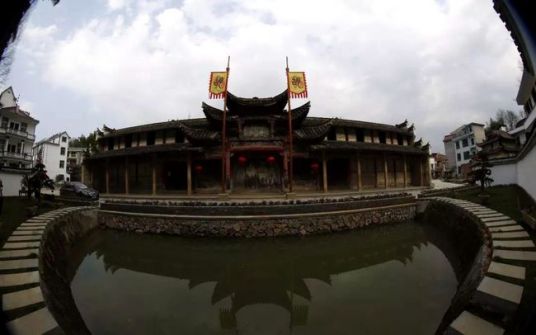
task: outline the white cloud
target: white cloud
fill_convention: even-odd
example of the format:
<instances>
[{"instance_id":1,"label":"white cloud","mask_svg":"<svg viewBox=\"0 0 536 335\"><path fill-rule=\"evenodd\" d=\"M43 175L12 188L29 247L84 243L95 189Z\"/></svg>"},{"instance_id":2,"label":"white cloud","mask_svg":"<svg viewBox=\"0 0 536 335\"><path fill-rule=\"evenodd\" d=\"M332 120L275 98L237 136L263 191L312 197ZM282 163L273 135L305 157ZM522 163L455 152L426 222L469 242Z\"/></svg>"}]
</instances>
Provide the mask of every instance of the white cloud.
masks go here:
<instances>
[{"instance_id":1,"label":"white cloud","mask_svg":"<svg viewBox=\"0 0 536 335\"><path fill-rule=\"evenodd\" d=\"M253 0L247 1L185 0L181 6L166 1L139 1L131 6L124 1L108 0L108 8L115 11L78 26L65 38L48 42L35 61L40 64L42 77L57 88L89 99L96 120L117 127L190 116L201 116L200 103L205 100L209 71L224 69L227 55L231 55L230 89L241 96L268 96L277 94L285 88L284 59L289 56L291 69L307 71L313 115L342 117L395 124L407 118L416 124L419 134L431 140L435 150L443 151L441 137L463 122L484 121L499 108L515 108L512 102L519 77L518 55L506 29L488 2L459 0L440 3L428 0L340 1L323 2L278 0L270 1ZM54 28L50 26L24 34L24 45L39 44L37 35L54 36Z\"/></svg>"}]
</instances>

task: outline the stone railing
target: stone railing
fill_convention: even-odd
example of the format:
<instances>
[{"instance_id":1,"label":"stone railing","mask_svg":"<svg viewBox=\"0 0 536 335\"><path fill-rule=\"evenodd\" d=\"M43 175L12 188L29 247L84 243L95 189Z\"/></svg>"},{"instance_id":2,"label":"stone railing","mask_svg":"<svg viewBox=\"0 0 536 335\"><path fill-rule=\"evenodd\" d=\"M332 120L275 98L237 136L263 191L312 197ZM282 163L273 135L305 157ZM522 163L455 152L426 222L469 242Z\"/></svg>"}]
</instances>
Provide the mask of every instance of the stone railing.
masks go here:
<instances>
[{"instance_id":1,"label":"stone railing","mask_svg":"<svg viewBox=\"0 0 536 335\"><path fill-rule=\"evenodd\" d=\"M508 217L496 211L471 202L449 198L433 197L419 200L419 213L424 221L445 228L459 251L459 270L462 271L461 281L456 294L438 329L437 334L503 334L506 328L512 333L524 333L523 330L515 329L520 325L513 321L524 291L525 271L524 262L536 260L535 245L524 228Z\"/></svg>"},{"instance_id":2,"label":"stone railing","mask_svg":"<svg viewBox=\"0 0 536 335\"><path fill-rule=\"evenodd\" d=\"M70 288L70 275L68 269L68 255L71 245L91 230L97 227L96 208L84 206L85 207L71 207L53 211L32 218L21 224L8 239L0 253L0 287L3 293L2 300L2 307L8 319L7 327L13 335L22 334L43 334L61 327L64 332L70 334L89 334L74 302Z\"/></svg>"}]
</instances>

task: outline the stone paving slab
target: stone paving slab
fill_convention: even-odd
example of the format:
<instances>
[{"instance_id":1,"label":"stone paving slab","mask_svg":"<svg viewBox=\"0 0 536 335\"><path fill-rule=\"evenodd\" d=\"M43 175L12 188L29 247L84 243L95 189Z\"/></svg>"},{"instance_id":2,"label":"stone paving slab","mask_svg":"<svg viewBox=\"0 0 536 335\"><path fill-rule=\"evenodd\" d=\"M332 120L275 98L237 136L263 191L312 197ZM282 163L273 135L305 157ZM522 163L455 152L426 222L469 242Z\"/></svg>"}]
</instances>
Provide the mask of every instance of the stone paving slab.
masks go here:
<instances>
[{"instance_id":1,"label":"stone paving slab","mask_svg":"<svg viewBox=\"0 0 536 335\"><path fill-rule=\"evenodd\" d=\"M8 238L7 242L11 242L30 241L39 241L41 240L41 236L39 235L23 235L19 236L12 236Z\"/></svg>"},{"instance_id":2,"label":"stone paving slab","mask_svg":"<svg viewBox=\"0 0 536 335\"><path fill-rule=\"evenodd\" d=\"M34 268L38 268L38 259L36 258L30 258L26 259L4 260L0 260L0 270L14 270L23 269Z\"/></svg>"},{"instance_id":3,"label":"stone paving slab","mask_svg":"<svg viewBox=\"0 0 536 335\"><path fill-rule=\"evenodd\" d=\"M43 308L36 311L14 320L9 322L6 324L11 333L19 335L28 335L43 334L47 332L52 330L58 326L56 322L50 313L47 308Z\"/></svg>"},{"instance_id":4,"label":"stone paving slab","mask_svg":"<svg viewBox=\"0 0 536 335\"><path fill-rule=\"evenodd\" d=\"M517 225L517 222L513 220L505 220L503 221L485 222L483 223L488 227L504 226L511 225Z\"/></svg>"},{"instance_id":5,"label":"stone paving slab","mask_svg":"<svg viewBox=\"0 0 536 335\"><path fill-rule=\"evenodd\" d=\"M488 294L516 304L519 304L521 300L523 292L523 286L518 285L514 284L501 280L485 276L480 284L477 289L477 291L483 292Z\"/></svg>"},{"instance_id":6,"label":"stone paving slab","mask_svg":"<svg viewBox=\"0 0 536 335\"><path fill-rule=\"evenodd\" d=\"M504 329L485 320L480 318L474 314L464 311L454 320L450 326L457 331L462 334L469 335L501 335L504 333Z\"/></svg>"},{"instance_id":7,"label":"stone paving slab","mask_svg":"<svg viewBox=\"0 0 536 335\"><path fill-rule=\"evenodd\" d=\"M6 242L3 247L3 249L22 249L39 247L40 246L40 242L38 241L36 242Z\"/></svg>"},{"instance_id":8,"label":"stone paving slab","mask_svg":"<svg viewBox=\"0 0 536 335\"><path fill-rule=\"evenodd\" d=\"M489 266L488 271L489 272L505 276L523 280L525 279L526 271L524 267L507 264L492 261Z\"/></svg>"},{"instance_id":9,"label":"stone paving slab","mask_svg":"<svg viewBox=\"0 0 536 335\"><path fill-rule=\"evenodd\" d=\"M27 220L24 222L35 223L45 223L49 221L48 219L39 219L31 218Z\"/></svg>"},{"instance_id":10,"label":"stone paving slab","mask_svg":"<svg viewBox=\"0 0 536 335\"><path fill-rule=\"evenodd\" d=\"M15 231L11 234L12 236L23 235L42 235L44 231L44 229L36 229L34 230L16 231Z\"/></svg>"},{"instance_id":11,"label":"stone paving slab","mask_svg":"<svg viewBox=\"0 0 536 335\"><path fill-rule=\"evenodd\" d=\"M0 251L0 259L10 258L23 257L29 257L38 255L38 249L22 249L20 250L8 250L4 251L4 250Z\"/></svg>"},{"instance_id":12,"label":"stone paving slab","mask_svg":"<svg viewBox=\"0 0 536 335\"><path fill-rule=\"evenodd\" d=\"M0 287L8 287L21 285L28 284L39 284L39 271L32 271L30 272L17 273L9 274L0 274Z\"/></svg>"},{"instance_id":13,"label":"stone paving slab","mask_svg":"<svg viewBox=\"0 0 536 335\"><path fill-rule=\"evenodd\" d=\"M495 233L500 232L519 231L525 231L525 230L522 226L518 225L513 225L511 226L493 227L489 228L490 232Z\"/></svg>"},{"instance_id":14,"label":"stone paving slab","mask_svg":"<svg viewBox=\"0 0 536 335\"><path fill-rule=\"evenodd\" d=\"M535 246L533 241L531 240L493 240L493 247L512 248L534 248Z\"/></svg>"},{"instance_id":15,"label":"stone paving slab","mask_svg":"<svg viewBox=\"0 0 536 335\"><path fill-rule=\"evenodd\" d=\"M531 261L536 261L536 251L530 251L510 250L494 250L493 253L493 257L496 258L508 259L512 260Z\"/></svg>"},{"instance_id":16,"label":"stone paving slab","mask_svg":"<svg viewBox=\"0 0 536 335\"><path fill-rule=\"evenodd\" d=\"M3 295L2 300L3 301L2 305L4 311L7 311L15 309L32 305L38 303L44 302L44 301L40 286L31 288L6 294Z\"/></svg>"},{"instance_id":17,"label":"stone paving slab","mask_svg":"<svg viewBox=\"0 0 536 335\"><path fill-rule=\"evenodd\" d=\"M503 233L497 232L493 233L493 235L492 235L494 239L499 239L518 238L528 238L529 236L529 234L525 231L522 231L518 232L501 232Z\"/></svg>"}]
</instances>

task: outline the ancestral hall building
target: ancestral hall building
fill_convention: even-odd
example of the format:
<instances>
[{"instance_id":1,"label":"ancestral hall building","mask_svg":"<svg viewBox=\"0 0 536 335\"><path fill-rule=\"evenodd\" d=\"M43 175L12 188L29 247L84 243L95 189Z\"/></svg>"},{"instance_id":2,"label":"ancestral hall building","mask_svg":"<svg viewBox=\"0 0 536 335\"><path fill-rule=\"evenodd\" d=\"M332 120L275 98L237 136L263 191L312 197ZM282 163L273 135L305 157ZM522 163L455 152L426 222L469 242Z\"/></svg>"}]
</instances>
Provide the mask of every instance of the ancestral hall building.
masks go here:
<instances>
[{"instance_id":1,"label":"ancestral hall building","mask_svg":"<svg viewBox=\"0 0 536 335\"><path fill-rule=\"evenodd\" d=\"M285 109L288 95L286 90L279 95L269 98L240 98L228 92L227 99L225 150L222 150L222 133L223 111L203 103L202 108L206 118L170 121L119 129L104 128L98 139L99 151L85 161L83 180L103 193L162 195L171 194L217 194L222 192L222 160L225 164L226 191L232 194L252 192L259 193L283 193L289 191L289 158L288 114ZM293 192L313 192L352 191L429 186L430 180L428 160L429 146L415 140L413 126L408 127L407 121L397 125L390 125L333 118L309 117L310 102L292 110L293 148Z\"/></svg>"}]
</instances>

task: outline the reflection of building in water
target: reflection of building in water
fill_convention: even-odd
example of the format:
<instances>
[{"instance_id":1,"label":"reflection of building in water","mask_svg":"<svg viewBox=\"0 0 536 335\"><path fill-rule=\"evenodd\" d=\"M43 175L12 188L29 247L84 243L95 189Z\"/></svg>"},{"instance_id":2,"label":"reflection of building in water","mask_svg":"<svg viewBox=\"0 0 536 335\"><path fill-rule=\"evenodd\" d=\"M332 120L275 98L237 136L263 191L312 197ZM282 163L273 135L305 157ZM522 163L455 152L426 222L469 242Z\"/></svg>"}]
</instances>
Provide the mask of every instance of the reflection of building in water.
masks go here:
<instances>
[{"instance_id":1,"label":"reflection of building in water","mask_svg":"<svg viewBox=\"0 0 536 335\"><path fill-rule=\"evenodd\" d=\"M276 306L286 313L290 328L307 324L309 310L314 302L313 295L307 283L311 278L331 286L333 276L392 261L398 261L404 264L412 261L414 248L427 243L428 237L417 227L400 229L394 226L368 230L365 234L341 234L309 237L305 240L288 239L276 240L214 240L201 242L197 239L167 238L119 233L110 231L96 233L97 241L88 240L83 253L79 253L73 264L79 264L88 252L96 251L98 258L103 257L103 262L107 270L113 272L120 269L188 280L188 288L192 290L205 284L211 283L210 304L219 309L219 321L222 329L235 329L240 322L240 313L260 304Z\"/></svg>"},{"instance_id":2,"label":"reflection of building in water","mask_svg":"<svg viewBox=\"0 0 536 335\"><path fill-rule=\"evenodd\" d=\"M271 98L240 98L229 93L227 98L228 112L225 120L227 132L225 151L222 157L222 139L223 111L203 103L202 107L206 118L163 122L121 129L105 128L98 141L100 152L94 154L85 164L84 181L89 183L103 193L167 194L172 193L221 193L222 165L224 160L227 181L226 190L233 193L252 192L283 192L289 189L289 176L288 113L284 109L287 103L287 91ZM391 125L349 120L309 117L310 102L292 110L293 144L293 169L294 191L305 192L399 188L418 186L429 186L428 146L414 140L413 126L409 126L407 121L397 125Z\"/></svg>"}]
</instances>

